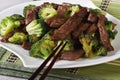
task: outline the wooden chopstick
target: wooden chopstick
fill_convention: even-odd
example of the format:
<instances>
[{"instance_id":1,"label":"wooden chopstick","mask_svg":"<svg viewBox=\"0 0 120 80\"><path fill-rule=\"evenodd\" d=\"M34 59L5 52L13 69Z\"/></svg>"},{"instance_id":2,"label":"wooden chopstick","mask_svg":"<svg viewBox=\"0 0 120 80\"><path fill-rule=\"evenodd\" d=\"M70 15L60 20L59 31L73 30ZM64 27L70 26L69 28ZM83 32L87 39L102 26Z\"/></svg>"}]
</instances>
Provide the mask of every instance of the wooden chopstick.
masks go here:
<instances>
[{"instance_id":1,"label":"wooden chopstick","mask_svg":"<svg viewBox=\"0 0 120 80\"><path fill-rule=\"evenodd\" d=\"M50 71L53 65L53 66L58 57L60 56L60 54L63 49L64 48L67 42L64 43L61 41L60 44L53 51L50 55L41 65L40 67L38 67L38 69L32 75L28 80L34 80L36 76L36 78L40 71L41 72L41 71L50 60L53 57L53 59L47 68L46 69L41 76L39 80L44 80L48 73ZM55 54L56 54L56 55ZM55 56L54 56L55 55Z\"/></svg>"}]
</instances>

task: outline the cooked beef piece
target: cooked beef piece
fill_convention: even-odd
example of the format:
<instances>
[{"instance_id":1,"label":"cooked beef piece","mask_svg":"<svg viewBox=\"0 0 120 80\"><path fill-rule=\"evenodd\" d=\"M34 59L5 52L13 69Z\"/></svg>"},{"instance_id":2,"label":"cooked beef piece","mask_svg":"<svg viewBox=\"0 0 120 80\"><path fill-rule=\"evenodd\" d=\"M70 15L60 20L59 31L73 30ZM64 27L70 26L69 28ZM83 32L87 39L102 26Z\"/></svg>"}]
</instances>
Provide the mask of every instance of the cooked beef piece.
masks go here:
<instances>
[{"instance_id":1,"label":"cooked beef piece","mask_svg":"<svg viewBox=\"0 0 120 80\"><path fill-rule=\"evenodd\" d=\"M30 50L32 45L29 41L24 41L22 44L22 48L27 49L25 50Z\"/></svg>"},{"instance_id":2,"label":"cooked beef piece","mask_svg":"<svg viewBox=\"0 0 120 80\"><path fill-rule=\"evenodd\" d=\"M72 36L71 39L72 42L75 49L77 50L81 48L82 48L82 44L80 43L79 38L76 38Z\"/></svg>"},{"instance_id":3,"label":"cooked beef piece","mask_svg":"<svg viewBox=\"0 0 120 80\"><path fill-rule=\"evenodd\" d=\"M98 16L99 20L98 18L98 24L97 24L100 35L100 40L102 44L106 47L108 51L113 51L114 49L111 44L110 42L108 33L106 29L105 28L105 21L107 20L105 16L101 14L99 14Z\"/></svg>"},{"instance_id":4,"label":"cooked beef piece","mask_svg":"<svg viewBox=\"0 0 120 80\"><path fill-rule=\"evenodd\" d=\"M86 33L89 34L95 33L97 29L97 24L93 24L87 29Z\"/></svg>"},{"instance_id":5,"label":"cooked beef piece","mask_svg":"<svg viewBox=\"0 0 120 80\"><path fill-rule=\"evenodd\" d=\"M25 25L25 19L21 20L20 19L20 24L23 25Z\"/></svg>"},{"instance_id":6,"label":"cooked beef piece","mask_svg":"<svg viewBox=\"0 0 120 80\"><path fill-rule=\"evenodd\" d=\"M49 25L49 27L51 23L55 18L56 16L49 18L45 20L45 23Z\"/></svg>"},{"instance_id":7,"label":"cooked beef piece","mask_svg":"<svg viewBox=\"0 0 120 80\"><path fill-rule=\"evenodd\" d=\"M59 27L66 22L67 18L63 17L57 16L52 22L50 25L50 27L57 28Z\"/></svg>"},{"instance_id":8,"label":"cooked beef piece","mask_svg":"<svg viewBox=\"0 0 120 80\"><path fill-rule=\"evenodd\" d=\"M75 60L83 56L84 54L84 50L81 49L79 50L66 52L62 52L64 53L60 56L60 59L65 60Z\"/></svg>"},{"instance_id":9,"label":"cooked beef piece","mask_svg":"<svg viewBox=\"0 0 120 80\"><path fill-rule=\"evenodd\" d=\"M29 24L29 23L37 18L36 15L36 11L30 9L27 11L25 23L26 25Z\"/></svg>"},{"instance_id":10,"label":"cooked beef piece","mask_svg":"<svg viewBox=\"0 0 120 80\"><path fill-rule=\"evenodd\" d=\"M87 30L87 28L92 24L88 22L83 22L73 31L72 35L77 38L77 37L85 31Z\"/></svg>"},{"instance_id":11,"label":"cooked beef piece","mask_svg":"<svg viewBox=\"0 0 120 80\"><path fill-rule=\"evenodd\" d=\"M37 7L36 7L32 9L27 10L25 22L26 25L30 23L30 22L34 20L38 17L37 14L39 10L41 7L39 6Z\"/></svg>"},{"instance_id":12,"label":"cooked beef piece","mask_svg":"<svg viewBox=\"0 0 120 80\"><path fill-rule=\"evenodd\" d=\"M20 21L21 25L20 28L18 28L19 31L27 34L25 22L25 19L21 20Z\"/></svg>"},{"instance_id":13,"label":"cooked beef piece","mask_svg":"<svg viewBox=\"0 0 120 80\"><path fill-rule=\"evenodd\" d=\"M66 38L75 28L76 30L76 28L81 22L87 13L87 8L81 8L81 9L68 19L59 29L55 31L51 38L53 40L62 40Z\"/></svg>"},{"instance_id":14,"label":"cooked beef piece","mask_svg":"<svg viewBox=\"0 0 120 80\"><path fill-rule=\"evenodd\" d=\"M56 28L61 26L62 24L66 22L67 19L66 14L67 10L66 6L62 6L64 5L60 6L59 6L57 10L57 15L51 18L46 19L45 21L49 26L50 24L50 27Z\"/></svg>"},{"instance_id":15,"label":"cooked beef piece","mask_svg":"<svg viewBox=\"0 0 120 80\"><path fill-rule=\"evenodd\" d=\"M92 11L91 10L88 16L88 21L93 22L91 23L96 23L98 19L97 15Z\"/></svg>"}]
</instances>

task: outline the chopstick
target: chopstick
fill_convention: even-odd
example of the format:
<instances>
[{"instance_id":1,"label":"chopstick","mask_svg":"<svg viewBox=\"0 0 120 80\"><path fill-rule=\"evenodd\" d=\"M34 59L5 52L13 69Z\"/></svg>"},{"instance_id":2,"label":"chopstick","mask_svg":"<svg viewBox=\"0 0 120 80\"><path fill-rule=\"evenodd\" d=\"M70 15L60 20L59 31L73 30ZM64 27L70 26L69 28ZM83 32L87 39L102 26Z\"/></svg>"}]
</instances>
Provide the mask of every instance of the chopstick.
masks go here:
<instances>
[{"instance_id":1,"label":"chopstick","mask_svg":"<svg viewBox=\"0 0 120 80\"><path fill-rule=\"evenodd\" d=\"M50 60L53 56L53 58L51 62L43 73L39 79L40 80L44 80L48 73L49 72L56 61L61 54L60 55L61 52L64 48L67 42L62 42L62 40L59 44L48 57L40 66L39 68L38 66L38 68L32 75L28 80L32 80L36 79L34 78L37 77L37 76L42 70ZM56 55L55 56L55 54L56 54Z\"/></svg>"}]
</instances>

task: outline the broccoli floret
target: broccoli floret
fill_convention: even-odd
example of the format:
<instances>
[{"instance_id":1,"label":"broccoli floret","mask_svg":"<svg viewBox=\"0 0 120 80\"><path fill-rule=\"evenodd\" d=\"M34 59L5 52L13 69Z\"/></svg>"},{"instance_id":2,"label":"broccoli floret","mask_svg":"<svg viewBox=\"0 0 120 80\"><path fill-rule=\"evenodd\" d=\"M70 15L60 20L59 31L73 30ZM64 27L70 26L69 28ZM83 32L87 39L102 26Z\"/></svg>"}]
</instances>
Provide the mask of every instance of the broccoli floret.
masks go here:
<instances>
[{"instance_id":1,"label":"broccoli floret","mask_svg":"<svg viewBox=\"0 0 120 80\"><path fill-rule=\"evenodd\" d=\"M113 28L113 23L111 21L107 21L105 24L105 26L106 30L110 30L110 32Z\"/></svg>"},{"instance_id":2,"label":"broccoli floret","mask_svg":"<svg viewBox=\"0 0 120 80\"><path fill-rule=\"evenodd\" d=\"M26 6L25 6L23 10L23 15L26 16L27 10L32 9L36 7L36 5L30 4Z\"/></svg>"},{"instance_id":3,"label":"broccoli floret","mask_svg":"<svg viewBox=\"0 0 120 80\"><path fill-rule=\"evenodd\" d=\"M19 26L21 25L20 20L24 18L22 16L18 14L15 14L7 17L6 17L3 19L2 20L0 23L0 35L3 36L4 36L8 34L14 30L15 29L19 27L21 27Z\"/></svg>"},{"instance_id":4,"label":"broccoli floret","mask_svg":"<svg viewBox=\"0 0 120 80\"><path fill-rule=\"evenodd\" d=\"M99 45L94 48L95 52L94 50L95 55L102 56L106 56L107 54L107 50L103 45ZM95 49L96 49L96 50L95 51Z\"/></svg>"},{"instance_id":5,"label":"broccoli floret","mask_svg":"<svg viewBox=\"0 0 120 80\"><path fill-rule=\"evenodd\" d=\"M108 32L110 41L114 40L116 35L117 35L118 31L116 30L112 31L110 30L106 31Z\"/></svg>"},{"instance_id":6,"label":"broccoli floret","mask_svg":"<svg viewBox=\"0 0 120 80\"><path fill-rule=\"evenodd\" d=\"M54 8L52 4L48 4L46 5L39 10L38 14L39 18L45 19L44 20L52 17L56 15L57 13L57 12Z\"/></svg>"},{"instance_id":7,"label":"broccoli floret","mask_svg":"<svg viewBox=\"0 0 120 80\"><path fill-rule=\"evenodd\" d=\"M46 32L46 27L43 20L41 19L36 19L38 20L33 20L31 23L26 26L26 31L27 31L29 35L35 35L37 37L42 37Z\"/></svg>"},{"instance_id":8,"label":"broccoli floret","mask_svg":"<svg viewBox=\"0 0 120 80\"><path fill-rule=\"evenodd\" d=\"M101 14L106 15L106 12L103 11L99 9L94 9L90 8L90 10L96 14L97 16L97 14Z\"/></svg>"},{"instance_id":9,"label":"broccoli floret","mask_svg":"<svg viewBox=\"0 0 120 80\"><path fill-rule=\"evenodd\" d=\"M70 16L71 16L76 12L80 10L81 6L79 5L73 5L68 7L68 11L67 15Z\"/></svg>"},{"instance_id":10,"label":"broccoli floret","mask_svg":"<svg viewBox=\"0 0 120 80\"><path fill-rule=\"evenodd\" d=\"M97 39L95 39L93 35L87 34L85 35L81 35L79 41L80 39L81 44L83 45L83 49L85 52L85 57L87 57L91 58L95 56L97 56L106 55L107 53L107 49L101 44L100 43Z\"/></svg>"},{"instance_id":11,"label":"broccoli floret","mask_svg":"<svg viewBox=\"0 0 120 80\"><path fill-rule=\"evenodd\" d=\"M51 40L50 36L52 35L50 34L54 32L52 31L49 32L42 37L42 39L41 39L35 43L33 45L31 48L31 50L29 52L30 56L35 57L46 59L52 52L53 48L58 44L56 42Z\"/></svg>"},{"instance_id":12,"label":"broccoli floret","mask_svg":"<svg viewBox=\"0 0 120 80\"><path fill-rule=\"evenodd\" d=\"M85 56L87 57L91 57L89 58L94 57L93 51L92 50L92 46L94 46L95 42L93 40L91 43L92 38L91 40L91 36L87 35L81 35L80 40L80 41L83 46L83 50L85 51Z\"/></svg>"},{"instance_id":13,"label":"broccoli floret","mask_svg":"<svg viewBox=\"0 0 120 80\"><path fill-rule=\"evenodd\" d=\"M29 35L28 38L30 43L34 43L38 41L38 40L41 38L36 36L36 35Z\"/></svg>"},{"instance_id":14,"label":"broccoli floret","mask_svg":"<svg viewBox=\"0 0 120 80\"><path fill-rule=\"evenodd\" d=\"M23 34L25 33L19 32L15 32L17 33L13 33L15 34L7 40L12 43L19 44L24 43L22 42L27 40L27 35Z\"/></svg>"},{"instance_id":15,"label":"broccoli floret","mask_svg":"<svg viewBox=\"0 0 120 80\"><path fill-rule=\"evenodd\" d=\"M68 39L66 39L62 42L67 42L67 43L64 48L63 51L64 52L69 51L73 51L74 49L73 43Z\"/></svg>"},{"instance_id":16,"label":"broccoli floret","mask_svg":"<svg viewBox=\"0 0 120 80\"><path fill-rule=\"evenodd\" d=\"M17 20L23 20L24 18L22 15L18 14L14 14L10 16L12 19Z\"/></svg>"},{"instance_id":17,"label":"broccoli floret","mask_svg":"<svg viewBox=\"0 0 120 80\"><path fill-rule=\"evenodd\" d=\"M96 14L101 14L103 12L99 9L92 9L92 11Z\"/></svg>"},{"instance_id":18,"label":"broccoli floret","mask_svg":"<svg viewBox=\"0 0 120 80\"><path fill-rule=\"evenodd\" d=\"M116 35L117 35L118 31L117 30L113 30L113 23L110 21L108 21L105 23L105 27L109 35L110 41L114 40Z\"/></svg>"}]
</instances>

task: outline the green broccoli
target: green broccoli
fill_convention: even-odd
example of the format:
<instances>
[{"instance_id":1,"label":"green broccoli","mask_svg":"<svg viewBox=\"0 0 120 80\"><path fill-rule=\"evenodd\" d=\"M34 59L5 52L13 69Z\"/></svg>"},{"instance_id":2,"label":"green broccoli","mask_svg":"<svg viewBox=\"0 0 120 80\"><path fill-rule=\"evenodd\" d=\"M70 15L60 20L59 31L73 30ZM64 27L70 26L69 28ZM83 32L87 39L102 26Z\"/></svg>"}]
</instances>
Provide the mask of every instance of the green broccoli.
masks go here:
<instances>
[{"instance_id":1,"label":"green broccoli","mask_svg":"<svg viewBox=\"0 0 120 80\"><path fill-rule=\"evenodd\" d=\"M96 14L101 14L102 13L100 9L92 9L92 11Z\"/></svg>"},{"instance_id":2,"label":"green broccoli","mask_svg":"<svg viewBox=\"0 0 120 80\"><path fill-rule=\"evenodd\" d=\"M52 31L49 32L42 37L42 39L41 39L35 43L33 45L31 48L31 50L29 52L30 56L35 57L46 59L52 52L53 48L57 45L56 41L52 41L50 37L52 35L50 34L54 32Z\"/></svg>"},{"instance_id":3,"label":"green broccoli","mask_svg":"<svg viewBox=\"0 0 120 80\"><path fill-rule=\"evenodd\" d=\"M44 21L41 19L36 19L38 20L34 20L26 26L26 31L27 31L29 35L35 35L37 37L42 37L46 32L46 27Z\"/></svg>"},{"instance_id":4,"label":"green broccoli","mask_svg":"<svg viewBox=\"0 0 120 80\"><path fill-rule=\"evenodd\" d=\"M107 54L107 49L102 45L98 45L92 49L95 49L93 50L95 55L100 56L106 56Z\"/></svg>"},{"instance_id":5,"label":"green broccoli","mask_svg":"<svg viewBox=\"0 0 120 80\"><path fill-rule=\"evenodd\" d=\"M94 9L90 8L90 10L96 14L101 14L105 15L107 13L101 10L96 8L97 9Z\"/></svg>"},{"instance_id":6,"label":"green broccoli","mask_svg":"<svg viewBox=\"0 0 120 80\"><path fill-rule=\"evenodd\" d=\"M105 24L105 27L109 35L110 41L111 41L116 38L114 37L117 35L118 31L117 30L113 30L113 25L114 25L111 21L107 21Z\"/></svg>"},{"instance_id":7,"label":"green broccoli","mask_svg":"<svg viewBox=\"0 0 120 80\"><path fill-rule=\"evenodd\" d=\"M107 30L111 30L109 31L113 30L113 23L111 21L107 21L105 24L106 31Z\"/></svg>"},{"instance_id":8,"label":"green broccoli","mask_svg":"<svg viewBox=\"0 0 120 80\"><path fill-rule=\"evenodd\" d=\"M17 20L23 20L24 18L22 15L18 14L14 14L10 16L12 19Z\"/></svg>"},{"instance_id":9,"label":"green broccoli","mask_svg":"<svg viewBox=\"0 0 120 80\"><path fill-rule=\"evenodd\" d=\"M36 35L28 35L28 38L30 43L34 43L38 41L38 40L41 38L36 36Z\"/></svg>"},{"instance_id":10,"label":"green broccoli","mask_svg":"<svg viewBox=\"0 0 120 80\"><path fill-rule=\"evenodd\" d=\"M68 11L67 15L70 16L71 16L76 12L80 10L81 6L79 5L71 5L73 6L68 6Z\"/></svg>"},{"instance_id":11,"label":"green broccoli","mask_svg":"<svg viewBox=\"0 0 120 80\"><path fill-rule=\"evenodd\" d=\"M85 56L91 58L95 56L107 55L105 54L107 54L107 50L104 46L103 47L101 43L100 45L100 43L95 37L94 39L94 35L86 34L87 35L83 35L85 34L81 35L79 41L80 39L80 43L83 45L83 49L85 52Z\"/></svg>"},{"instance_id":12,"label":"green broccoli","mask_svg":"<svg viewBox=\"0 0 120 80\"><path fill-rule=\"evenodd\" d=\"M64 52L69 51L73 51L74 49L73 43L68 39L64 39L66 40L63 40L63 42L67 42L67 43L64 48L63 51Z\"/></svg>"},{"instance_id":13,"label":"green broccoli","mask_svg":"<svg viewBox=\"0 0 120 80\"><path fill-rule=\"evenodd\" d=\"M117 35L118 31L116 30L112 31L110 30L106 31L108 32L110 41L114 40L116 35Z\"/></svg>"},{"instance_id":14,"label":"green broccoli","mask_svg":"<svg viewBox=\"0 0 120 80\"><path fill-rule=\"evenodd\" d=\"M24 18L22 16L18 14L15 14L7 17L6 17L3 19L2 20L0 23L0 35L3 36L4 36L8 34L14 30L15 29L19 27L21 27L19 26L21 25L20 20Z\"/></svg>"},{"instance_id":15,"label":"green broccoli","mask_svg":"<svg viewBox=\"0 0 120 80\"><path fill-rule=\"evenodd\" d=\"M57 13L57 12L54 8L52 4L47 4L39 10L38 14L39 18L45 19L44 20L52 17L56 15Z\"/></svg>"},{"instance_id":16,"label":"green broccoli","mask_svg":"<svg viewBox=\"0 0 120 80\"><path fill-rule=\"evenodd\" d=\"M23 34L25 33L20 32L16 32L15 34L14 32L14 35L8 39L9 42L17 44L22 44L24 40L25 42L27 39L27 35Z\"/></svg>"},{"instance_id":17,"label":"green broccoli","mask_svg":"<svg viewBox=\"0 0 120 80\"><path fill-rule=\"evenodd\" d=\"M30 4L26 6L25 6L23 10L23 15L26 16L27 10L32 9L36 7L36 5Z\"/></svg>"}]
</instances>

